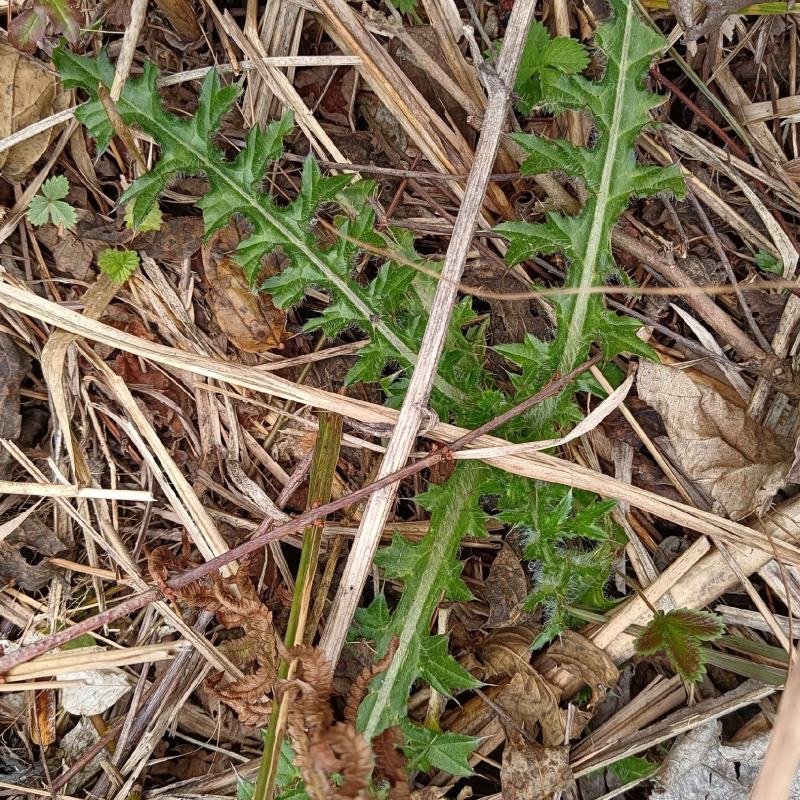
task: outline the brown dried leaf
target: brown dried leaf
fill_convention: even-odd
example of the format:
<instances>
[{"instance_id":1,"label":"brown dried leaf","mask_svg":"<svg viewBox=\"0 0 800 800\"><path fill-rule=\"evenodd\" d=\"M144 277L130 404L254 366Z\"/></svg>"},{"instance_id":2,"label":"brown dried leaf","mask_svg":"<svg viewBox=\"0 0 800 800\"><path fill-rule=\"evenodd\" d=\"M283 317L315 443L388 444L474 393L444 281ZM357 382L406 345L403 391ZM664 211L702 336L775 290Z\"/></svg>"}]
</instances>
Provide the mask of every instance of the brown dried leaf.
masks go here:
<instances>
[{"instance_id":1,"label":"brown dried leaf","mask_svg":"<svg viewBox=\"0 0 800 800\"><path fill-rule=\"evenodd\" d=\"M22 54L6 42L0 42L0 139L18 131L66 107L69 95L61 91L55 76L37 61ZM0 154L0 171L7 180L18 181L24 177L47 149L55 132L55 128L43 132L20 143Z\"/></svg>"},{"instance_id":2,"label":"brown dried leaf","mask_svg":"<svg viewBox=\"0 0 800 800\"><path fill-rule=\"evenodd\" d=\"M257 353L271 350L279 346L284 335L286 318L283 311L274 307L269 299L262 293L253 294L240 267L231 258L224 258L216 264L216 279L211 297L211 302L219 327L236 347L246 352Z\"/></svg>"},{"instance_id":3,"label":"brown dried leaf","mask_svg":"<svg viewBox=\"0 0 800 800\"><path fill-rule=\"evenodd\" d=\"M327 743L336 756L338 760L343 781L336 791L336 796L345 800L358 798L362 791L368 787L372 769L372 751L362 735L358 733L352 724L337 723L326 733Z\"/></svg>"},{"instance_id":4,"label":"brown dried leaf","mask_svg":"<svg viewBox=\"0 0 800 800\"><path fill-rule=\"evenodd\" d=\"M191 0L156 0L156 4L166 17L181 39L187 42L193 42L200 38L202 32L197 20L197 13Z\"/></svg>"},{"instance_id":5,"label":"brown dried leaf","mask_svg":"<svg viewBox=\"0 0 800 800\"><path fill-rule=\"evenodd\" d=\"M296 756L295 764L301 771L307 792L314 800L335 797L356 799L368 785L372 769L372 753L367 743L351 722L334 724L331 702L333 675L332 665L318 649L306 646L296 646L286 651L281 645L280 654L285 660L298 659L297 677L279 683L278 695L288 709L287 729ZM331 773L339 773L344 780L335 790Z\"/></svg>"},{"instance_id":6,"label":"brown dried leaf","mask_svg":"<svg viewBox=\"0 0 800 800\"><path fill-rule=\"evenodd\" d=\"M478 658L485 668L484 678L494 678L526 670L529 666L531 655L531 646L536 634L533 629L525 626L517 626L494 630L484 639L477 653Z\"/></svg>"},{"instance_id":7,"label":"brown dried leaf","mask_svg":"<svg viewBox=\"0 0 800 800\"><path fill-rule=\"evenodd\" d=\"M604 699L607 689L615 685L619 679L619 670L607 654L588 639L577 633L566 629L537 662L536 666L540 673L553 684L560 687L562 683L566 686L572 683L572 678L578 677L592 689L592 697L589 707L593 708Z\"/></svg>"},{"instance_id":8,"label":"brown dried leaf","mask_svg":"<svg viewBox=\"0 0 800 800\"><path fill-rule=\"evenodd\" d=\"M638 395L661 414L678 463L685 475L713 500L713 511L737 521L754 512L762 513L773 500L775 493L783 487L792 461L792 449L788 443L756 422L742 409L729 403L710 387L696 383L683 371L670 367L643 361L637 376Z\"/></svg>"},{"instance_id":9,"label":"brown dried leaf","mask_svg":"<svg viewBox=\"0 0 800 800\"><path fill-rule=\"evenodd\" d=\"M26 692L28 704L28 723L30 736L33 743L46 748L56 741L56 691L48 690L36 690L32 692Z\"/></svg>"},{"instance_id":10,"label":"brown dried leaf","mask_svg":"<svg viewBox=\"0 0 800 800\"><path fill-rule=\"evenodd\" d=\"M92 266L95 256L94 251L88 242L66 231L65 234L52 249L52 253L57 271L79 280L88 280L93 271Z\"/></svg>"},{"instance_id":11,"label":"brown dried leaf","mask_svg":"<svg viewBox=\"0 0 800 800\"><path fill-rule=\"evenodd\" d=\"M268 696L272 691L275 678L275 671L265 667L260 667L256 672L224 685L220 686L221 674L207 680L205 684L206 689L217 699L229 706L237 715L242 724L255 727L263 727L269 720L272 707L272 700Z\"/></svg>"},{"instance_id":12,"label":"brown dried leaf","mask_svg":"<svg viewBox=\"0 0 800 800\"><path fill-rule=\"evenodd\" d=\"M178 264L191 257L201 248L203 242L204 228L202 218L193 216L185 215L167 217L158 231L141 234L136 237L136 249L143 248L154 260Z\"/></svg>"},{"instance_id":13,"label":"brown dried leaf","mask_svg":"<svg viewBox=\"0 0 800 800\"><path fill-rule=\"evenodd\" d=\"M566 713L558 706L559 698L552 686L533 669L529 668L525 671L516 673L495 697L496 704L518 725L533 736L539 727L542 740L546 746L559 746L564 742L566 726Z\"/></svg>"},{"instance_id":14,"label":"brown dried leaf","mask_svg":"<svg viewBox=\"0 0 800 800\"><path fill-rule=\"evenodd\" d=\"M734 14L742 8L741 0L707 0L704 4L706 15L703 23L697 23L694 18L695 8L693 0L668 0L671 10L685 32L685 40L692 53L696 51L696 42L701 38L709 33L718 31L729 15Z\"/></svg>"},{"instance_id":15,"label":"brown dried leaf","mask_svg":"<svg viewBox=\"0 0 800 800\"><path fill-rule=\"evenodd\" d=\"M204 686L214 698L224 703L237 713L241 723L248 726L261 727L268 723L272 707L271 696L277 675L278 659L277 642L272 620L272 612L261 602L249 576L248 563L243 561L236 576L225 579L218 574L174 591L167 584L170 573L184 571L190 567L188 540L184 540L183 552L178 556L167 545L156 548L148 554L148 570L153 580L166 596L182 601L188 605L215 613L218 621L226 628L243 628L244 636L223 642L219 649L240 668L255 662L259 665L256 671L222 685L223 673L209 677Z\"/></svg>"},{"instance_id":16,"label":"brown dried leaf","mask_svg":"<svg viewBox=\"0 0 800 800\"><path fill-rule=\"evenodd\" d=\"M12 584L27 591L35 591L47 583L55 573L47 561L36 564L29 563L20 552L20 548L25 548L43 556L54 556L67 550L67 546L35 515L24 520L4 541L0 541L0 582Z\"/></svg>"},{"instance_id":17,"label":"brown dried leaf","mask_svg":"<svg viewBox=\"0 0 800 800\"><path fill-rule=\"evenodd\" d=\"M282 310L275 308L268 296L252 291L240 266L225 254L234 249L239 239L238 231L231 225L217 232L203 248L203 260L206 277L211 289L210 302L219 328L237 348L246 352L256 353L263 352L279 347L285 331L286 316Z\"/></svg>"},{"instance_id":18,"label":"brown dried leaf","mask_svg":"<svg viewBox=\"0 0 800 800\"><path fill-rule=\"evenodd\" d=\"M488 577L485 582L484 594L491 610L486 624L486 628L494 628L515 623L523 612L522 604L528 593L528 579L519 556L510 545L504 543L492 564Z\"/></svg>"},{"instance_id":19,"label":"brown dried leaf","mask_svg":"<svg viewBox=\"0 0 800 800\"><path fill-rule=\"evenodd\" d=\"M22 383L30 366L29 362L10 336L0 331L0 438L15 440L20 436L21 429L20 400L19 394Z\"/></svg>"},{"instance_id":20,"label":"brown dried leaf","mask_svg":"<svg viewBox=\"0 0 800 800\"><path fill-rule=\"evenodd\" d=\"M569 764L569 748L565 746L545 747L528 741L518 732L510 727L504 749L500 777L503 800L543 800L558 791L567 788L575 781Z\"/></svg>"}]
</instances>

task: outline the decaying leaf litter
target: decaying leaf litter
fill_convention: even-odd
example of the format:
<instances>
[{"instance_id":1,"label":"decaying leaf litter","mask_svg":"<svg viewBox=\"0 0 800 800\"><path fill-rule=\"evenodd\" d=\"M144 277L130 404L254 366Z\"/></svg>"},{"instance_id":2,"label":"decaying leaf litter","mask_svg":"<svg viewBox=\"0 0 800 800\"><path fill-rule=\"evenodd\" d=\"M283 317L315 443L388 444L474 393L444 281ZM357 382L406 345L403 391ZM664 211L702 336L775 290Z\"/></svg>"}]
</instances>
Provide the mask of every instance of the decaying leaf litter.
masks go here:
<instances>
[{"instance_id":1,"label":"decaying leaf litter","mask_svg":"<svg viewBox=\"0 0 800 800\"><path fill-rule=\"evenodd\" d=\"M706 782L721 796L790 796L798 757L785 733L795 703L791 680L781 707L797 614L796 371L797 17L788 7L665 4L409 2L357 7L340 0L219 6L189 0L100 4L39 0L8 6L8 40L1 40L0 205L2 556L3 792L105 796L300 796L688 797Z\"/></svg>"}]
</instances>

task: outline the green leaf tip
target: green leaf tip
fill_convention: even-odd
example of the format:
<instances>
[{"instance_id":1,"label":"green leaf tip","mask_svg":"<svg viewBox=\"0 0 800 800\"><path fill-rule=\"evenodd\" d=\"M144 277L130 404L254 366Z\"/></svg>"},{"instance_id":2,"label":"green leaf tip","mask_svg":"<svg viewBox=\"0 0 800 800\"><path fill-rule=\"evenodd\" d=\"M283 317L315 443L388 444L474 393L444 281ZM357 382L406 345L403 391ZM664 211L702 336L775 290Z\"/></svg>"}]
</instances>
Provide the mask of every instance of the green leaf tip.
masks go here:
<instances>
[{"instance_id":1,"label":"green leaf tip","mask_svg":"<svg viewBox=\"0 0 800 800\"><path fill-rule=\"evenodd\" d=\"M543 103L555 110L575 110L592 115L595 131L591 147L578 147L564 140L551 140L520 133L513 137L528 155L521 168L526 175L558 170L584 182L587 200L576 217L550 211L542 223L510 222L496 228L509 239L508 261L513 264L535 255L564 254L568 263L567 286L588 290L556 303L557 327L555 349L559 356L555 368L566 373L585 356L593 340L608 335L612 342L604 348L606 354L618 351L625 342L638 355L652 355L631 339L622 323L614 323L602 315L602 298L587 291L617 272L610 245L612 229L632 198L650 196L666 191L680 196L685 189L677 166L662 168L638 165L635 148L637 136L652 121L650 111L665 99L644 89L644 78L652 60L667 45L664 39L638 18L633 4L616 0L612 1L612 16L599 27L594 42L605 58L604 76L592 81L578 74L550 74L546 65L538 64ZM539 61L560 41L546 38L546 32L538 28L531 33L538 43ZM562 43L555 52L565 55L572 46ZM576 59L570 66L580 66Z\"/></svg>"}]
</instances>

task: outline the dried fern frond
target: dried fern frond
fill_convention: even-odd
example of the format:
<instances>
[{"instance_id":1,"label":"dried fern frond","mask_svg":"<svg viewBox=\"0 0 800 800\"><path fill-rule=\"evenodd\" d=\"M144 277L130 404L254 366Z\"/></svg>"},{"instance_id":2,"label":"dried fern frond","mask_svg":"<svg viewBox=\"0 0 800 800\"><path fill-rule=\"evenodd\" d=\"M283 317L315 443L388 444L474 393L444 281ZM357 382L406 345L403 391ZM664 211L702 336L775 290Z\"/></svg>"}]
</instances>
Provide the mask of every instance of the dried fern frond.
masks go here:
<instances>
[{"instance_id":1,"label":"dried fern frond","mask_svg":"<svg viewBox=\"0 0 800 800\"><path fill-rule=\"evenodd\" d=\"M385 730L373 739L371 743L374 756L376 778L382 779L390 785L389 796L392 800L409 800L411 794L406 770L407 760L400 748L404 739L402 730L398 725Z\"/></svg>"}]
</instances>

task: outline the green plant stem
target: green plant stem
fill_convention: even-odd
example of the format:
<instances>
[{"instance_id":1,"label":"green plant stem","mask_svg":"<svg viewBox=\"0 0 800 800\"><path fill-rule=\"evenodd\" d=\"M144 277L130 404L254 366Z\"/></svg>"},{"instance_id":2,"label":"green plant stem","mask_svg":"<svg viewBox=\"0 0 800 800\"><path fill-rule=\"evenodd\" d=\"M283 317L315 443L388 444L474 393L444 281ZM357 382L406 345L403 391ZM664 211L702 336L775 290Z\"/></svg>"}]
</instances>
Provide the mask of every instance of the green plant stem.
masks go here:
<instances>
[{"instance_id":1,"label":"green plant stem","mask_svg":"<svg viewBox=\"0 0 800 800\"><path fill-rule=\"evenodd\" d=\"M319 417L319 431L310 472L308 499L309 509L330 502L334 477L339 455L342 429L342 417L328 412L322 412ZM309 606L314 577L318 562L322 529L321 524L312 524L305 527L301 553L289 617L284 640L287 649L302 642ZM266 800L273 795L283 736L285 718L281 704L276 698L273 702L270 720L264 738L264 747L253 800ZM281 659L277 674L277 680L287 679L290 671L290 663Z\"/></svg>"},{"instance_id":2,"label":"green plant stem","mask_svg":"<svg viewBox=\"0 0 800 800\"><path fill-rule=\"evenodd\" d=\"M391 716L399 695L405 697L404 693L418 675L415 667L421 658L421 644L428 634L433 616L448 582L461 540L470 529L473 502L481 481L483 466L470 461L459 464L447 485L450 495L446 510L440 509L432 514L430 530L420 543L420 571L407 579L406 586L392 619L395 623L389 631L398 638L398 645L391 662L381 677L380 684L374 693L368 714L359 723L367 742L395 721Z\"/></svg>"},{"instance_id":3,"label":"green plant stem","mask_svg":"<svg viewBox=\"0 0 800 800\"><path fill-rule=\"evenodd\" d=\"M296 405L293 401L287 400L284 405L282 413L278 417L275 422L263 445L264 449L268 452L274 443L276 438L289 416L295 410ZM314 361L309 361L302 369L296 381L300 385L304 384L307 377L314 365ZM325 335L321 335L314 346L312 352L316 353L320 351L329 340Z\"/></svg>"}]
</instances>

